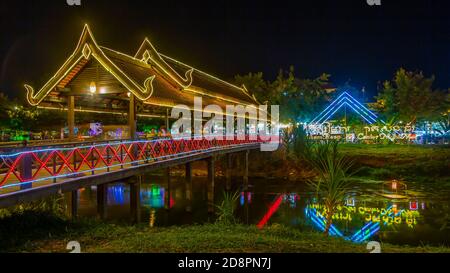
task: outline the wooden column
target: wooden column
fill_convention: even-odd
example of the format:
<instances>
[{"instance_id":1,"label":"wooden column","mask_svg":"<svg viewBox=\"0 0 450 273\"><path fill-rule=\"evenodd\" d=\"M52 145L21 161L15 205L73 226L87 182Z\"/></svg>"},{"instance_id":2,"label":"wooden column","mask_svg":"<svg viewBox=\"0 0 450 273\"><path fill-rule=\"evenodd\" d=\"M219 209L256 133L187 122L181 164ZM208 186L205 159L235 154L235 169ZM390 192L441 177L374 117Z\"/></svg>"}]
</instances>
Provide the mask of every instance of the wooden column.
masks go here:
<instances>
[{"instance_id":1,"label":"wooden column","mask_svg":"<svg viewBox=\"0 0 450 273\"><path fill-rule=\"evenodd\" d=\"M166 171L167 187L165 199L165 207L168 211L170 209L170 205L171 189L171 183L170 168L167 168Z\"/></svg>"},{"instance_id":2,"label":"wooden column","mask_svg":"<svg viewBox=\"0 0 450 273\"><path fill-rule=\"evenodd\" d=\"M72 219L76 219L78 215L78 190L75 190L71 192L71 213Z\"/></svg>"},{"instance_id":3,"label":"wooden column","mask_svg":"<svg viewBox=\"0 0 450 273\"><path fill-rule=\"evenodd\" d=\"M130 210L131 218L133 223L138 223L141 221L140 204L140 191L142 179L142 175L138 175L133 179L131 180L130 187Z\"/></svg>"},{"instance_id":4,"label":"wooden column","mask_svg":"<svg viewBox=\"0 0 450 273\"><path fill-rule=\"evenodd\" d=\"M207 160L208 177L207 186L207 192L208 208L208 212L214 212L214 202L215 182L214 180L215 176L215 165L214 158L212 157Z\"/></svg>"},{"instance_id":5,"label":"wooden column","mask_svg":"<svg viewBox=\"0 0 450 273\"><path fill-rule=\"evenodd\" d=\"M135 96L132 94L131 93L129 100L129 106L128 119L128 123L130 135L130 139L135 139L136 137L136 113Z\"/></svg>"},{"instance_id":6,"label":"wooden column","mask_svg":"<svg viewBox=\"0 0 450 273\"><path fill-rule=\"evenodd\" d=\"M190 162L188 163L186 163L185 168L186 166L185 173L185 183L186 191L185 189L186 199L186 204L187 202L186 211L191 213L192 209L192 167L192 163Z\"/></svg>"},{"instance_id":7,"label":"wooden column","mask_svg":"<svg viewBox=\"0 0 450 273\"><path fill-rule=\"evenodd\" d=\"M170 127L169 129L170 124L169 117L169 110L167 107L166 112L166 119L165 123L166 121L166 126L167 134L170 134L171 132Z\"/></svg>"},{"instance_id":8,"label":"wooden column","mask_svg":"<svg viewBox=\"0 0 450 273\"><path fill-rule=\"evenodd\" d=\"M68 124L69 136L69 140L73 141L76 138L75 133L75 98L73 95L68 97Z\"/></svg>"},{"instance_id":9,"label":"wooden column","mask_svg":"<svg viewBox=\"0 0 450 273\"><path fill-rule=\"evenodd\" d=\"M106 218L107 198L107 184L99 184L101 185L97 185L97 214L100 219L104 219Z\"/></svg>"},{"instance_id":10,"label":"wooden column","mask_svg":"<svg viewBox=\"0 0 450 273\"><path fill-rule=\"evenodd\" d=\"M226 178L226 190L229 191L231 190L231 184L232 176L231 178L232 170L232 154L230 153L229 152L226 156L226 168L225 172Z\"/></svg>"},{"instance_id":11,"label":"wooden column","mask_svg":"<svg viewBox=\"0 0 450 273\"><path fill-rule=\"evenodd\" d=\"M246 150L244 154L244 164L243 181L243 191L248 191L248 181L249 157L249 150Z\"/></svg>"}]
</instances>

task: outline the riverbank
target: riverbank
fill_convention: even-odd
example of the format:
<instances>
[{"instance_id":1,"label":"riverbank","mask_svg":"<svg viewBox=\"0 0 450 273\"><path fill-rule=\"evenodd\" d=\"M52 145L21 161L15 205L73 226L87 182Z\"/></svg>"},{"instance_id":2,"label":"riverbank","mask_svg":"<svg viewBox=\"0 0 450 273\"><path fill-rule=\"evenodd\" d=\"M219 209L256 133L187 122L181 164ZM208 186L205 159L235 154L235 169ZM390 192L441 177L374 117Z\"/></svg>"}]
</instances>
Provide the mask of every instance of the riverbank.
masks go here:
<instances>
[{"instance_id":1,"label":"riverbank","mask_svg":"<svg viewBox=\"0 0 450 273\"><path fill-rule=\"evenodd\" d=\"M393 144L389 145L341 144L339 147L344 154L353 159L356 163L354 167L357 171L354 176L354 179L364 182L380 182L393 179L402 180L409 182L428 183L438 184L446 187L450 187L450 145L403 145ZM314 172L309 168L305 162L293 162L293 160L287 159L285 154L282 149L272 154L254 154L250 162L263 162L258 166L250 164L250 173L257 177L267 177L280 178L292 181L303 181L311 179L315 176Z\"/></svg>"},{"instance_id":2,"label":"riverbank","mask_svg":"<svg viewBox=\"0 0 450 273\"><path fill-rule=\"evenodd\" d=\"M354 159L357 163L359 170L355 176L362 179L385 180L389 180L394 179L422 183L428 183L439 184L443 186L450 187L450 146L428 145L342 145L342 152Z\"/></svg>"},{"instance_id":3,"label":"riverbank","mask_svg":"<svg viewBox=\"0 0 450 273\"><path fill-rule=\"evenodd\" d=\"M235 252L244 253L264 252L283 253L367 253L366 244L355 244L338 238L326 237L322 234L317 232L302 230L292 227L287 227L275 224L261 230L254 226L210 224L175 227L151 228L144 224L136 225L104 223L94 220L82 219L74 222L66 220L50 214L27 212L21 215L15 215L0 220L0 252L67 252L66 247L69 241L79 241L82 252L91 253L119 252L134 253L174 253L194 253L198 252L207 253L231 253ZM391 253L450 253L450 248L422 246L417 247L386 244L381 244L382 252ZM15 223L12 229L11 223Z\"/></svg>"},{"instance_id":4,"label":"riverbank","mask_svg":"<svg viewBox=\"0 0 450 273\"><path fill-rule=\"evenodd\" d=\"M368 253L366 246L352 243L342 239L325 237L320 233L301 227L288 227L275 224L260 230L254 226L236 225L229 226L210 224L186 226L150 227L148 223L132 226L126 223L104 223L92 219L82 218L74 222L52 214L33 211L26 211L3 217L0 209L0 252L67 252L66 246L69 241L79 241L83 252L256 252L355 252ZM428 189L430 185L438 184L445 188L450 187L450 146L366 145L341 145L342 151L356 160L359 170L354 178L362 183L376 183L392 179L404 180L408 182L421 183ZM288 176L294 179L283 180L279 183L300 183L315 175L304 165L297 165L283 158L283 154L251 153L250 174L267 173L266 177L284 178ZM382 252L450 252L450 247L441 247L395 245L382 243ZM205 162L198 162L196 176L202 176L206 168ZM173 174L183 176L185 171L181 168L173 170ZM223 169L219 160L216 175L223 175ZM50 203L47 208L53 210L58 207ZM234 174L238 176L239 165L236 164Z\"/></svg>"}]
</instances>

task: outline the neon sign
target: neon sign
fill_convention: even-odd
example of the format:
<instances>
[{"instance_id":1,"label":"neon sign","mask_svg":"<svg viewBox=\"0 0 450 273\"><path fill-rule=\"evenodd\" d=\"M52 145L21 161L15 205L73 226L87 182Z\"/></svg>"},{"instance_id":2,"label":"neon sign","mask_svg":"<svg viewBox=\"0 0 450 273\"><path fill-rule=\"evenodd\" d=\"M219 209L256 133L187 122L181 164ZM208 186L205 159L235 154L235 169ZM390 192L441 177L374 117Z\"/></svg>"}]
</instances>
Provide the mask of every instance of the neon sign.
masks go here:
<instances>
[{"instance_id":1,"label":"neon sign","mask_svg":"<svg viewBox=\"0 0 450 273\"><path fill-rule=\"evenodd\" d=\"M355 139L362 140L375 140L379 139L383 140L386 139L391 141L400 140L415 140L417 136L415 130L415 126L411 125L401 126L397 125L391 126L386 125L382 126L374 125L364 126L360 131L353 129L349 126L344 126L334 125L328 122L324 122L323 124L310 124L306 125L307 131L313 136L317 136L329 138L332 138L337 135L346 135L346 139L350 141Z\"/></svg>"},{"instance_id":2,"label":"neon sign","mask_svg":"<svg viewBox=\"0 0 450 273\"><path fill-rule=\"evenodd\" d=\"M356 113L364 120L370 124L376 123L378 119L377 115L376 115L365 106L358 101L345 91L332 102L317 116L309 124L320 124L320 125L324 123L332 117L337 111L343 107L348 107Z\"/></svg>"}]
</instances>

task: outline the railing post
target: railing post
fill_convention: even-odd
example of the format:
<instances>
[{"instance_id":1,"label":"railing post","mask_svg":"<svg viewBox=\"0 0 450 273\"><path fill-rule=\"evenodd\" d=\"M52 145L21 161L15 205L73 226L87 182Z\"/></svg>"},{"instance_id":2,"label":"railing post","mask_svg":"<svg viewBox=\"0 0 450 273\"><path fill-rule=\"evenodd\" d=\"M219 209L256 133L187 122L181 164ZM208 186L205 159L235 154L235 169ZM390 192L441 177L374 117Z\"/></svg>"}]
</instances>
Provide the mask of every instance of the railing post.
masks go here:
<instances>
[{"instance_id":1,"label":"railing post","mask_svg":"<svg viewBox=\"0 0 450 273\"><path fill-rule=\"evenodd\" d=\"M133 160L131 161L137 161L135 162L134 162L130 165L134 166L138 165L138 161L137 163L138 157L138 152L139 154L138 147L138 143L133 141L130 145L131 145L132 149Z\"/></svg>"},{"instance_id":2,"label":"railing post","mask_svg":"<svg viewBox=\"0 0 450 273\"><path fill-rule=\"evenodd\" d=\"M95 173L94 168L95 170L95 163L94 150L93 148L95 144L92 144L91 148L90 149L90 153L91 169L91 175L94 175Z\"/></svg>"},{"instance_id":3,"label":"railing post","mask_svg":"<svg viewBox=\"0 0 450 273\"><path fill-rule=\"evenodd\" d=\"M106 218L107 198L107 184L100 184L98 185L97 186L97 214L99 218L103 220L104 219Z\"/></svg>"},{"instance_id":4,"label":"railing post","mask_svg":"<svg viewBox=\"0 0 450 273\"><path fill-rule=\"evenodd\" d=\"M74 150L74 169L78 168L77 167L77 157L76 152L77 150L81 153L79 154L82 154L81 150L79 148L75 147ZM79 166L81 170L82 165L81 167L82 162L80 162L80 166Z\"/></svg>"},{"instance_id":5,"label":"railing post","mask_svg":"<svg viewBox=\"0 0 450 273\"><path fill-rule=\"evenodd\" d=\"M110 170L110 166L109 168L110 163L109 159L110 155L109 149L111 148L109 142L110 141L107 141L106 146L106 156L107 172L111 171Z\"/></svg>"},{"instance_id":6,"label":"railing post","mask_svg":"<svg viewBox=\"0 0 450 273\"><path fill-rule=\"evenodd\" d=\"M140 192L142 177L142 175L138 175L131 180L130 187L130 210L131 218L133 223L139 223L141 219L140 210Z\"/></svg>"},{"instance_id":7,"label":"railing post","mask_svg":"<svg viewBox=\"0 0 450 273\"><path fill-rule=\"evenodd\" d=\"M145 157L145 162L146 164L149 163L149 150L148 146L151 145L147 140L145 144L144 142L144 153L143 153Z\"/></svg>"},{"instance_id":8,"label":"railing post","mask_svg":"<svg viewBox=\"0 0 450 273\"><path fill-rule=\"evenodd\" d=\"M22 179L25 183L22 182L20 185L20 189L22 190L32 188L32 184L27 182L32 179L32 157L31 152L27 152L22 155L22 159L20 163L20 175Z\"/></svg>"},{"instance_id":9,"label":"railing post","mask_svg":"<svg viewBox=\"0 0 450 273\"><path fill-rule=\"evenodd\" d=\"M186 192L185 190L186 196L186 200L187 204L186 209L187 212L191 212L192 208L192 193L193 195L192 188L192 164L191 162L187 162L185 168L185 182Z\"/></svg>"},{"instance_id":10,"label":"railing post","mask_svg":"<svg viewBox=\"0 0 450 273\"><path fill-rule=\"evenodd\" d=\"M52 161L53 169L52 167L53 172L53 176L57 175L56 174L57 164L57 154L58 153L54 152ZM56 178L53 178L53 183L56 183Z\"/></svg>"},{"instance_id":11,"label":"railing post","mask_svg":"<svg viewBox=\"0 0 450 273\"><path fill-rule=\"evenodd\" d=\"M121 165L121 169L125 168L124 167L123 162L124 159L123 154L123 140L120 140L120 145L119 143L120 147L120 155Z\"/></svg>"},{"instance_id":12,"label":"railing post","mask_svg":"<svg viewBox=\"0 0 450 273\"><path fill-rule=\"evenodd\" d=\"M208 208L208 212L214 212L214 202L215 182L214 180L215 176L215 164L214 157L210 157L207 161L208 176L207 189Z\"/></svg>"}]
</instances>

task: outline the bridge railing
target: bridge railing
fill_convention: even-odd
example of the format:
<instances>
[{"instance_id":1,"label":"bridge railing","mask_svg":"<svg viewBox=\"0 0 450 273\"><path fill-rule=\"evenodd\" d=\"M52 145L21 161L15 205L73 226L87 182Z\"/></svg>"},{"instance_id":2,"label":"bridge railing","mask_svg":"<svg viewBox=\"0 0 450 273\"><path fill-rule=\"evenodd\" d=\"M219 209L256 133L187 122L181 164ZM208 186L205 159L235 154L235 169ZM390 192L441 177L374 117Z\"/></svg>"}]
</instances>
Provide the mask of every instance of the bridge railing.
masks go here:
<instances>
[{"instance_id":1,"label":"bridge railing","mask_svg":"<svg viewBox=\"0 0 450 273\"><path fill-rule=\"evenodd\" d=\"M73 143L65 145L38 147L28 147L5 150L0 150L0 191L5 189L14 187L22 189L30 188L38 182L55 182L59 179L90 175L117 170L141 164L148 164L170 158L202 152L212 151L229 147L260 143L262 139L247 136L242 139L235 138L219 140L197 139L182 139L132 140L122 140L93 143Z\"/></svg>"}]
</instances>

